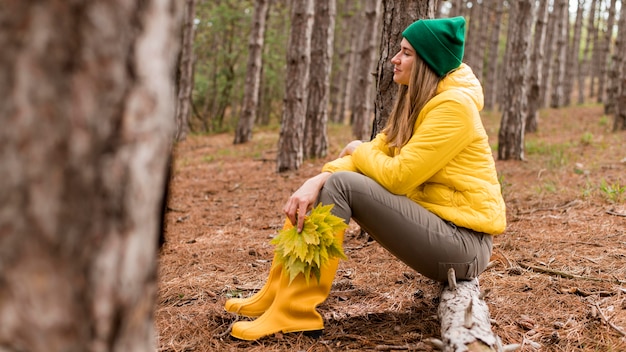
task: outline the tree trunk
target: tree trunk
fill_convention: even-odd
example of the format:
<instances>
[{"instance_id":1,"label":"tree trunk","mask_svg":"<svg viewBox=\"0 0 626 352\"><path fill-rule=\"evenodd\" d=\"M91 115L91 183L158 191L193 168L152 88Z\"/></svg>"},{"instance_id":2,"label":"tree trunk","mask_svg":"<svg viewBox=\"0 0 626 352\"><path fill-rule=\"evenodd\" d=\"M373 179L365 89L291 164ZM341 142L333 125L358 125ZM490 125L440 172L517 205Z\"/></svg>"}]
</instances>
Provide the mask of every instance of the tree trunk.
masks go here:
<instances>
[{"instance_id":1,"label":"tree trunk","mask_svg":"<svg viewBox=\"0 0 626 352\"><path fill-rule=\"evenodd\" d=\"M567 69L571 74L565 74L564 91L564 106L570 106L572 101L572 96L575 80L579 77L580 65L581 67L579 58L581 37L583 19L585 0L578 0L578 6L573 31L573 36L569 46L569 50L567 56Z\"/></svg>"},{"instance_id":2,"label":"tree trunk","mask_svg":"<svg viewBox=\"0 0 626 352\"><path fill-rule=\"evenodd\" d=\"M258 109L262 66L262 59L266 21L269 5L269 0L256 0L255 5L252 27L249 40L249 48L246 77L245 82L242 113L239 119L235 134L234 144L240 144L248 142L252 139L252 132Z\"/></svg>"},{"instance_id":3,"label":"tree trunk","mask_svg":"<svg viewBox=\"0 0 626 352\"><path fill-rule=\"evenodd\" d=\"M530 59L529 91L528 102L528 113L525 128L525 132L533 132L537 131L538 125L538 119L541 96L541 85L543 73L543 67L544 51L547 23L549 12L548 1L540 1L537 15L537 19L535 27L532 53Z\"/></svg>"},{"instance_id":4,"label":"tree trunk","mask_svg":"<svg viewBox=\"0 0 626 352\"><path fill-rule=\"evenodd\" d=\"M156 266L158 235L167 161L175 128L175 67L180 38L180 2L173 0L152 0L117 2L94 0L89 2L61 1L2 1L0 15L0 163L0 327L0 351L121 351L156 351L153 315L156 293Z\"/></svg>"},{"instance_id":5,"label":"tree trunk","mask_svg":"<svg viewBox=\"0 0 626 352\"><path fill-rule=\"evenodd\" d=\"M490 17L491 25L491 35L489 43L488 69L487 70L485 80L488 83L484 85L485 93L485 109L490 110L494 109L497 101L498 84L499 80L498 69L501 65L498 65L500 33L503 11L503 0L488 0L492 3L490 7L494 9Z\"/></svg>"},{"instance_id":6,"label":"tree trunk","mask_svg":"<svg viewBox=\"0 0 626 352\"><path fill-rule=\"evenodd\" d=\"M615 100L615 108L613 128L614 132L626 130L626 77L623 76L626 72L626 61L624 57L626 54L626 6L622 5L620 15L617 39L615 53L616 62L615 64L618 69L615 73L615 76L620 78L617 81L617 92L613 99Z\"/></svg>"},{"instance_id":7,"label":"tree trunk","mask_svg":"<svg viewBox=\"0 0 626 352\"><path fill-rule=\"evenodd\" d=\"M304 138L304 152L306 157L312 157L321 158L327 156L328 142L327 130L328 118L330 75L332 63L334 33L336 10L336 0L316 0L314 26L311 42L311 61L309 73L308 98Z\"/></svg>"},{"instance_id":8,"label":"tree trunk","mask_svg":"<svg viewBox=\"0 0 626 352\"><path fill-rule=\"evenodd\" d=\"M503 160L524 160L524 136L526 116L528 112L527 99L529 55L529 42L533 20L533 6L534 0L516 0L511 2L510 23L507 44L507 61L506 66L505 97L502 108L503 112L498 140L498 159Z\"/></svg>"},{"instance_id":9,"label":"tree trunk","mask_svg":"<svg viewBox=\"0 0 626 352\"><path fill-rule=\"evenodd\" d=\"M591 50L593 34L596 30L595 27L594 22L597 0L591 0L589 13L588 18L587 32L581 65L581 69L579 71L579 86L578 103L583 104L585 100L585 82L587 77L589 77L590 81L594 81L591 75Z\"/></svg>"},{"instance_id":10,"label":"tree trunk","mask_svg":"<svg viewBox=\"0 0 626 352\"><path fill-rule=\"evenodd\" d=\"M415 1L407 0L383 0L383 12L381 33L380 55L377 67L376 78L376 94L374 107L375 117L373 123L371 138L375 137L385 126L390 113L393 107L394 99L398 88L393 79L393 66L390 61L399 49L399 44L402 38L401 33L410 24L418 19L425 18L433 18L437 7L436 0Z\"/></svg>"},{"instance_id":11,"label":"tree trunk","mask_svg":"<svg viewBox=\"0 0 626 352\"><path fill-rule=\"evenodd\" d=\"M596 88L600 73L599 60L601 49L601 43L600 28L603 16L602 11L602 0L593 0L596 4L596 12L595 17L590 17L589 21L595 24L589 28L589 35L592 39L590 58L589 71L590 85L589 87L590 97L597 97L598 95Z\"/></svg>"},{"instance_id":12,"label":"tree trunk","mask_svg":"<svg viewBox=\"0 0 626 352\"><path fill-rule=\"evenodd\" d=\"M551 79L554 74L554 58L556 51L556 46L558 37L557 35L558 15L557 6L554 6L548 17L547 31L546 35L545 52L543 64L543 72L541 84L541 90L542 92L540 100L540 106L545 107L549 105L552 89L552 81Z\"/></svg>"},{"instance_id":13,"label":"tree trunk","mask_svg":"<svg viewBox=\"0 0 626 352\"><path fill-rule=\"evenodd\" d=\"M360 47L355 73L353 94L352 127L352 131L353 137L359 140L366 140L370 135L372 109L373 75L372 73L375 69L376 59L377 54L376 45L378 42L378 29L380 14L381 0L365 0L364 20L363 27L369 30L361 32Z\"/></svg>"},{"instance_id":14,"label":"tree trunk","mask_svg":"<svg viewBox=\"0 0 626 352\"><path fill-rule=\"evenodd\" d=\"M568 0L557 0L554 10L555 14L554 20L557 21L556 26L556 30L554 34L556 37L556 49L554 55L553 66L552 85L550 105L553 108L560 108L563 104L563 82L564 82L567 46L569 15Z\"/></svg>"},{"instance_id":15,"label":"tree trunk","mask_svg":"<svg viewBox=\"0 0 626 352\"><path fill-rule=\"evenodd\" d=\"M193 82L193 76L194 56L193 52L194 34L195 6L195 0L186 0L184 21L182 31L182 48L180 56L179 74L178 81L178 97L176 107L176 133L175 140L180 141L185 140L189 129L188 121L191 110L191 105Z\"/></svg>"},{"instance_id":16,"label":"tree trunk","mask_svg":"<svg viewBox=\"0 0 626 352\"><path fill-rule=\"evenodd\" d=\"M608 70L611 54L611 50L615 18L616 4L616 0L611 0L610 6L608 10L608 16L606 30L602 43L599 60L599 71L598 90L597 103L603 103L606 97L606 92L605 88L608 77Z\"/></svg>"},{"instance_id":17,"label":"tree trunk","mask_svg":"<svg viewBox=\"0 0 626 352\"><path fill-rule=\"evenodd\" d=\"M309 69L311 57L311 42L313 22L313 0L294 0L291 5L291 20L292 26L288 44L287 55L286 83L284 105L278 146L277 167L278 172L299 169L303 159L304 135L309 76Z\"/></svg>"}]
</instances>

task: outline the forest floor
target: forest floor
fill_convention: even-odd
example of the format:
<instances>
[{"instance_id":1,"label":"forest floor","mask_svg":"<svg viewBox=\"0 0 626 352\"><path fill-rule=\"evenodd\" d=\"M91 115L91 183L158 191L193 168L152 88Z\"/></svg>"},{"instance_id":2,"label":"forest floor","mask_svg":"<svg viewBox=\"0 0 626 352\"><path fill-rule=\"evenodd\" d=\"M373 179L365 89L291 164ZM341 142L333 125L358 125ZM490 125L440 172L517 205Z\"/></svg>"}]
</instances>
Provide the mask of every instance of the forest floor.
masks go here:
<instances>
[{"instance_id":1,"label":"forest floor","mask_svg":"<svg viewBox=\"0 0 626 352\"><path fill-rule=\"evenodd\" d=\"M346 233L344 249L349 259L341 262L329 298L317 308L326 321L322 338L314 339L299 333L273 335L254 342L236 340L227 333L236 316L223 310L224 303L229 297L250 295L264 285L273 255L273 247L269 242L281 227L284 220L281 209L288 197L307 178L316 174L329 158L306 161L297 172L276 173L277 129L256 131L253 142L243 145L233 145L233 134L192 136L176 146L169 210L166 216L166 242L159 257L159 280L156 319L159 351L332 351L433 350L424 340L430 337L440 338L440 324L436 316L440 285L418 274L361 234L357 225L352 223ZM602 107L597 105L542 111L539 123L540 131L526 136L525 161L496 161L507 207L508 226L505 233L494 238L494 252L490 266L480 277L481 289L490 291L485 298L490 311L494 331L505 344L521 344L519 351L626 351L626 199L626 132L611 133L612 117L603 116ZM330 144L329 155L336 155L351 138L348 127L332 126L329 132ZM493 147L497 145L499 115L485 113L483 119Z\"/></svg>"}]
</instances>

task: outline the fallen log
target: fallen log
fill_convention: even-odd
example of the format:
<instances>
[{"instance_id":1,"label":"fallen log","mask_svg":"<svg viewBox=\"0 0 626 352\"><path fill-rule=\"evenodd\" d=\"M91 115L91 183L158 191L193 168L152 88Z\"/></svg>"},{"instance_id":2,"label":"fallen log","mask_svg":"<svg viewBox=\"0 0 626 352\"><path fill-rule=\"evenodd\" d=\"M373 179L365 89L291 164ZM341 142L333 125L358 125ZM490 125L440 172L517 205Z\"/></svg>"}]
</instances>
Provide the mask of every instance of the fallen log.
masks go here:
<instances>
[{"instance_id":1,"label":"fallen log","mask_svg":"<svg viewBox=\"0 0 626 352\"><path fill-rule=\"evenodd\" d=\"M480 291L478 280L456 282L454 269L450 269L448 273L448 284L444 285L440 297L440 302L438 310L438 316L441 323L441 332L442 340L430 340L433 345L446 352L457 352L466 351L475 352L482 351L505 352L514 351L521 346L513 345L502 346L500 338L492 330L488 307Z\"/></svg>"}]
</instances>

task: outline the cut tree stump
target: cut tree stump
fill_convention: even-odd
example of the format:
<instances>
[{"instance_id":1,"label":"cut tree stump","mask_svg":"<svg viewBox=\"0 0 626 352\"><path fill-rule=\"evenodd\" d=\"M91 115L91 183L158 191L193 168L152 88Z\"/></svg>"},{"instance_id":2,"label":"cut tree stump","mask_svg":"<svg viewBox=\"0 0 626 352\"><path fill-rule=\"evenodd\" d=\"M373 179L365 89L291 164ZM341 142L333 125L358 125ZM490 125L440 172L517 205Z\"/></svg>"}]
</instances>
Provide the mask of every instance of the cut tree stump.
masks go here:
<instances>
[{"instance_id":1,"label":"cut tree stump","mask_svg":"<svg viewBox=\"0 0 626 352\"><path fill-rule=\"evenodd\" d=\"M433 345L446 352L451 351L458 352L465 351L476 352L481 351L508 352L517 350L520 345L512 345L502 346L500 338L492 330L488 307L480 291L478 279L456 282L454 269L449 270L448 284L444 285L441 293L438 314L441 324L441 332L442 340L430 340Z\"/></svg>"}]
</instances>

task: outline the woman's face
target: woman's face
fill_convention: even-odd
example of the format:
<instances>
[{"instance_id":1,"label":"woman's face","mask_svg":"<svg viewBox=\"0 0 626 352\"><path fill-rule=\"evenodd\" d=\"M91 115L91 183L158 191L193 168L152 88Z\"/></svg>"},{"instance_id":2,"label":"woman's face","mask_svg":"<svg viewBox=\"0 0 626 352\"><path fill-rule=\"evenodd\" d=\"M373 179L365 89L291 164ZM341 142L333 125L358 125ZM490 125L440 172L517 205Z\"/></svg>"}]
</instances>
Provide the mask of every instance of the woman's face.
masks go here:
<instances>
[{"instance_id":1,"label":"woman's face","mask_svg":"<svg viewBox=\"0 0 626 352\"><path fill-rule=\"evenodd\" d=\"M399 52L391 59L391 62L394 66L394 73L393 80L399 84L408 85L410 80L412 66L415 58L416 52L407 40L404 37L401 42L401 48Z\"/></svg>"}]
</instances>

